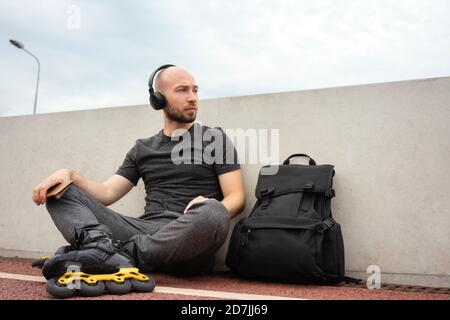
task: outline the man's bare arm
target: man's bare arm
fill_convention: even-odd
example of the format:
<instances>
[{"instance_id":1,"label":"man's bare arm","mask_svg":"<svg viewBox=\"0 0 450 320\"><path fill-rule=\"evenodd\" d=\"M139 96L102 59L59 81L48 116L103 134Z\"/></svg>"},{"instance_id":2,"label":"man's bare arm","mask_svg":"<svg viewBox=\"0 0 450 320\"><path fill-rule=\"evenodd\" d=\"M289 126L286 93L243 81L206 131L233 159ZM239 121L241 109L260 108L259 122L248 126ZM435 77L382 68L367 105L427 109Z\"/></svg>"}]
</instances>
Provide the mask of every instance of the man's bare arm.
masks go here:
<instances>
[{"instance_id":1,"label":"man's bare arm","mask_svg":"<svg viewBox=\"0 0 450 320\"><path fill-rule=\"evenodd\" d=\"M77 186L89 194L103 204L103 205L108 206L114 203L120 199L125 195L132 189L134 185L127 179L122 176L115 174L105 181L101 183L93 180L91 180L74 173L72 180L73 180L76 186Z\"/></svg>"},{"instance_id":2,"label":"man's bare arm","mask_svg":"<svg viewBox=\"0 0 450 320\"><path fill-rule=\"evenodd\" d=\"M245 205L245 194L243 180L240 169L223 174L219 175L219 181L224 198L221 203L225 206L229 213L231 218L240 213L244 209Z\"/></svg>"},{"instance_id":3,"label":"man's bare arm","mask_svg":"<svg viewBox=\"0 0 450 320\"><path fill-rule=\"evenodd\" d=\"M60 169L47 178L35 187L32 192L32 200L38 205L44 204L47 201L46 194L49 188L58 184L72 180L75 185L89 194L104 205L107 206L117 201L132 189L133 185L129 180L119 175L114 175L104 182L99 182L85 178L74 171L70 169Z\"/></svg>"}]
</instances>

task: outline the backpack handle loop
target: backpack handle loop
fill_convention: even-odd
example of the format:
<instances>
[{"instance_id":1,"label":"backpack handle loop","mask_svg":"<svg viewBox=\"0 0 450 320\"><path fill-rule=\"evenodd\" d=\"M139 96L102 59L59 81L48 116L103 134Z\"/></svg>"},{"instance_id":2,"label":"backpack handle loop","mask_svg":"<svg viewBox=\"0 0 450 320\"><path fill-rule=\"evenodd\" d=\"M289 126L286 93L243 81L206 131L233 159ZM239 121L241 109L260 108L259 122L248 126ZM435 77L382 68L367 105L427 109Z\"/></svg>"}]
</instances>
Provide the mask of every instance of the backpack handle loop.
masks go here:
<instances>
[{"instance_id":1,"label":"backpack handle loop","mask_svg":"<svg viewBox=\"0 0 450 320\"><path fill-rule=\"evenodd\" d=\"M316 165L316 164L315 160L308 156L309 155L303 154L293 154L287 158L283 163L283 165L289 165L290 163L290 161L289 160L294 157L305 157L309 158L309 165Z\"/></svg>"}]
</instances>

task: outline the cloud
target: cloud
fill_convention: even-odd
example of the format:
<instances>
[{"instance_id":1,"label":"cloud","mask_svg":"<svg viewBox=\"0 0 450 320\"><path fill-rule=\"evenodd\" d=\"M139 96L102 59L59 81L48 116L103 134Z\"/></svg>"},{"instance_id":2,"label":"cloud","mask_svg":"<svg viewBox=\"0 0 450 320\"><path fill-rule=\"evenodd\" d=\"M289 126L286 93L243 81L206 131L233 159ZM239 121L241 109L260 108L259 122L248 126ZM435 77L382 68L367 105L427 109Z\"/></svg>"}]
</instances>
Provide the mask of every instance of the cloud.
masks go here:
<instances>
[{"instance_id":1,"label":"cloud","mask_svg":"<svg viewBox=\"0 0 450 320\"><path fill-rule=\"evenodd\" d=\"M448 47L450 42L443 26L449 25L443 13L449 2L401 1L382 1L372 2L350 1L317 1L311 2L289 1L278 2L268 1L248 1L241 3L234 1L221 2L213 1L201 8L193 7L190 2L177 1L176 5L166 4L167 17L182 30L181 43L182 50L190 52L191 61L200 71L199 75L207 84L201 88L213 96L234 95L258 93L396 80L426 76L425 72L418 72L413 62L420 58L420 49L433 47L438 43ZM428 68L428 76L449 74L448 60L442 55Z\"/></svg>"},{"instance_id":2,"label":"cloud","mask_svg":"<svg viewBox=\"0 0 450 320\"><path fill-rule=\"evenodd\" d=\"M450 50L450 23L447 18L450 7L450 1L400 0L359 1L355 0L279 1L186 1L176 0L142 2L144 1L109 2L85 1L45 1L45 5L32 1L3 1L0 16L1 43L0 48L2 73L0 77L0 115L29 113L34 97L36 66L33 60L7 43L8 38L17 38L39 57L42 65L38 107L38 112L46 112L147 103L146 81L152 70L163 63L174 63L185 67L195 75L200 85L202 98L209 98L399 80L450 75L450 62L447 55ZM72 13L67 10L74 5L80 9L80 30L71 30L67 25Z\"/></svg>"}]
</instances>

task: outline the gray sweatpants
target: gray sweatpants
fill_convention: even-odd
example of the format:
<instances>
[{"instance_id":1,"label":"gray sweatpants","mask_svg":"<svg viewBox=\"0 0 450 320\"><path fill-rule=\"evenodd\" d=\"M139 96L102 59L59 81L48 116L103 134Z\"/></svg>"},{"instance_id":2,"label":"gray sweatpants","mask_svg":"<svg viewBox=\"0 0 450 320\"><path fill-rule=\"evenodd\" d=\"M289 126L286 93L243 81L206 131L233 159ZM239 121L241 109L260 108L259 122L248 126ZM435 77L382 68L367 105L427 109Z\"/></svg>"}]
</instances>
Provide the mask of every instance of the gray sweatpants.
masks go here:
<instances>
[{"instance_id":1,"label":"gray sweatpants","mask_svg":"<svg viewBox=\"0 0 450 320\"><path fill-rule=\"evenodd\" d=\"M113 239L121 241L124 245L125 250L135 261L138 268L145 272L156 270L181 275L190 275L211 272L214 264L214 254L224 242L228 232L230 221L228 212L221 202L213 199L194 205L184 214L166 210L156 211L138 218L124 216L108 208L79 188L72 184L60 199L51 198L47 200L46 205L48 211L56 226L66 240L71 244L75 243L76 235L84 228L96 228L101 229L109 233Z\"/></svg>"}]
</instances>

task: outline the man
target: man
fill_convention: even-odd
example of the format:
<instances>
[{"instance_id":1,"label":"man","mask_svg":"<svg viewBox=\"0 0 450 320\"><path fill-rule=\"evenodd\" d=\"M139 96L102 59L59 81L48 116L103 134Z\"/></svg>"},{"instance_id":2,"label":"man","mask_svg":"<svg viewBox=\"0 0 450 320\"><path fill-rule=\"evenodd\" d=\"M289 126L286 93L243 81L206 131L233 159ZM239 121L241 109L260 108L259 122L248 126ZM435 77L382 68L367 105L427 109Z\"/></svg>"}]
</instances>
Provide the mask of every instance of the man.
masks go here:
<instances>
[{"instance_id":1,"label":"man","mask_svg":"<svg viewBox=\"0 0 450 320\"><path fill-rule=\"evenodd\" d=\"M93 258L95 264L109 263L114 255L132 257L135 265L144 271L158 270L176 274L197 274L211 271L214 264L214 254L224 242L229 228L229 219L243 210L245 201L242 177L234 147L214 154L204 152L208 142L193 143L183 156L184 162L179 161L173 151L179 146L180 141L197 141L209 131L223 139L221 146L229 145L230 141L221 128L211 128L194 123L198 108L198 86L193 76L179 67L167 65L155 70L149 83L151 103L155 109L154 94L163 99L163 105L158 107L163 109L164 129L148 139L139 139L128 153L116 173L104 182L93 181L70 169L58 170L35 187L32 192L32 199L38 205L45 204L56 226L71 246L61 251L60 258L47 261L42 270L47 279L64 274L60 261L73 259L81 262L82 267L91 263ZM106 207L124 197L142 177L147 192L145 214L138 218L126 217ZM47 191L53 186L70 180L74 182L56 198L46 198ZM84 250L91 250L89 259L84 258ZM211 155L210 159L204 159L205 154ZM223 159L215 157L223 153ZM71 254L71 250L76 251L77 255Z\"/></svg>"}]
</instances>

